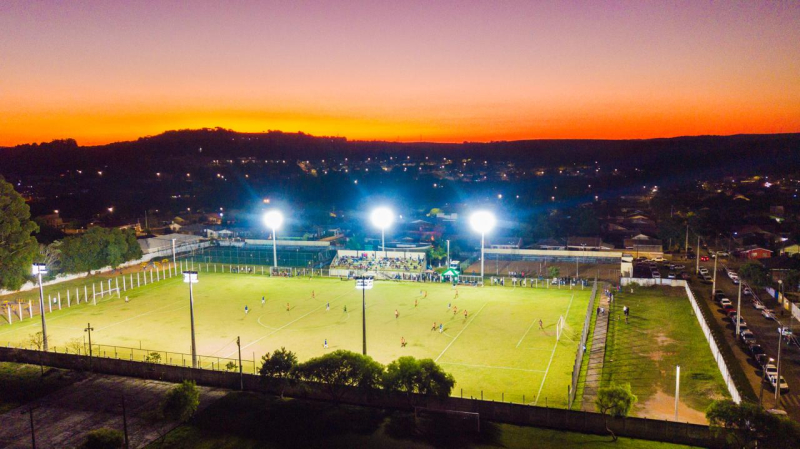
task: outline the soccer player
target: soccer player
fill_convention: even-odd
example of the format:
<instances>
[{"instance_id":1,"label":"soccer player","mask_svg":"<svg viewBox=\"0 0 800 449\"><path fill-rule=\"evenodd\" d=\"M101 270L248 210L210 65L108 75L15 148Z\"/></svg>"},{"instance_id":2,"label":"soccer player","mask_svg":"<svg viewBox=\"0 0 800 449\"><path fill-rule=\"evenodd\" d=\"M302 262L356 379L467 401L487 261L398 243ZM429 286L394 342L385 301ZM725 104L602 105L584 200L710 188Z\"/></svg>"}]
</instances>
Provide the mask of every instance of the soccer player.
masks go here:
<instances>
[{"instance_id":1,"label":"soccer player","mask_svg":"<svg viewBox=\"0 0 800 449\"><path fill-rule=\"evenodd\" d=\"M464 311L464 319L467 319L468 317L468 313L466 309Z\"/></svg>"},{"instance_id":2,"label":"soccer player","mask_svg":"<svg viewBox=\"0 0 800 449\"><path fill-rule=\"evenodd\" d=\"M406 345L407 344L405 339L401 335L401 347L405 347Z\"/></svg>"},{"instance_id":3,"label":"soccer player","mask_svg":"<svg viewBox=\"0 0 800 449\"><path fill-rule=\"evenodd\" d=\"M398 319L399 317L399 313L397 309L395 311L395 318Z\"/></svg>"},{"instance_id":4,"label":"soccer player","mask_svg":"<svg viewBox=\"0 0 800 449\"><path fill-rule=\"evenodd\" d=\"M326 349L328 348L328 344L327 339L326 337L324 340L324 348Z\"/></svg>"},{"instance_id":5,"label":"soccer player","mask_svg":"<svg viewBox=\"0 0 800 449\"><path fill-rule=\"evenodd\" d=\"M437 324L434 320L433 325L431 331L435 331L437 327Z\"/></svg>"},{"instance_id":6,"label":"soccer player","mask_svg":"<svg viewBox=\"0 0 800 449\"><path fill-rule=\"evenodd\" d=\"M262 296L261 302L262 306L263 307L265 303L265 296Z\"/></svg>"},{"instance_id":7,"label":"soccer player","mask_svg":"<svg viewBox=\"0 0 800 449\"><path fill-rule=\"evenodd\" d=\"M456 287L454 299L458 299L459 295L458 289Z\"/></svg>"},{"instance_id":8,"label":"soccer player","mask_svg":"<svg viewBox=\"0 0 800 449\"><path fill-rule=\"evenodd\" d=\"M315 299L315 292L316 291L312 290L312 299Z\"/></svg>"},{"instance_id":9,"label":"soccer player","mask_svg":"<svg viewBox=\"0 0 800 449\"><path fill-rule=\"evenodd\" d=\"M439 325L439 333L443 333L443 325L441 322Z\"/></svg>"},{"instance_id":10,"label":"soccer player","mask_svg":"<svg viewBox=\"0 0 800 449\"><path fill-rule=\"evenodd\" d=\"M451 309L452 307L452 303L448 303L448 309Z\"/></svg>"},{"instance_id":11,"label":"soccer player","mask_svg":"<svg viewBox=\"0 0 800 449\"><path fill-rule=\"evenodd\" d=\"M416 298L415 301L414 307L416 308L418 304L418 300Z\"/></svg>"},{"instance_id":12,"label":"soccer player","mask_svg":"<svg viewBox=\"0 0 800 449\"><path fill-rule=\"evenodd\" d=\"M543 330L543 322L540 318L539 320L539 329L542 330Z\"/></svg>"},{"instance_id":13,"label":"soccer player","mask_svg":"<svg viewBox=\"0 0 800 449\"><path fill-rule=\"evenodd\" d=\"M458 306L453 306L453 310L454 316L456 315L458 310L457 307Z\"/></svg>"},{"instance_id":14,"label":"soccer player","mask_svg":"<svg viewBox=\"0 0 800 449\"><path fill-rule=\"evenodd\" d=\"M290 311L290 305L287 301L286 308L287 309L285 310Z\"/></svg>"},{"instance_id":15,"label":"soccer player","mask_svg":"<svg viewBox=\"0 0 800 449\"><path fill-rule=\"evenodd\" d=\"M427 298L428 294L427 290L425 290L424 293L423 298Z\"/></svg>"},{"instance_id":16,"label":"soccer player","mask_svg":"<svg viewBox=\"0 0 800 449\"><path fill-rule=\"evenodd\" d=\"M245 315L247 315L249 311L249 309L247 305L246 305L244 309Z\"/></svg>"},{"instance_id":17,"label":"soccer player","mask_svg":"<svg viewBox=\"0 0 800 449\"><path fill-rule=\"evenodd\" d=\"M330 309L330 305L329 301L326 305L326 311L329 311Z\"/></svg>"},{"instance_id":18,"label":"soccer player","mask_svg":"<svg viewBox=\"0 0 800 449\"><path fill-rule=\"evenodd\" d=\"M343 311L346 313L347 313L347 307L345 304L344 307Z\"/></svg>"}]
</instances>

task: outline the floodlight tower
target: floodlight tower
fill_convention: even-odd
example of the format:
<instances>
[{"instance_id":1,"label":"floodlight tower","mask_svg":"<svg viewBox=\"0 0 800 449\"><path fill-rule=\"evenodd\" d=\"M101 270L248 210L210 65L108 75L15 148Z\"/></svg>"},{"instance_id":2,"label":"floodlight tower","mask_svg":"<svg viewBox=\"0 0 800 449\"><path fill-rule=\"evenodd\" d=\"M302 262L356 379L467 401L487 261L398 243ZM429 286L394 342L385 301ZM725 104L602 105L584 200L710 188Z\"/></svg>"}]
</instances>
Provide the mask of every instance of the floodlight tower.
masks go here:
<instances>
[{"instance_id":1,"label":"floodlight tower","mask_svg":"<svg viewBox=\"0 0 800 449\"><path fill-rule=\"evenodd\" d=\"M41 263L34 263L32 266L32 274L37 277L40 295L39 302L41 319L42 323L43 343L42 347L45 352L48 351L48 342L46 324L43 294L43 290L42 275L47 273L47 268L45 264Z\"/></svg>"},{"instance_id":2,"label":"floodlight tower","mask_svg":"<svg viewBox=\"0 0 800 449\"><path fill-rule=\"evenodd\" d=\"M389 227L393 223L395 216L392 210L386 207L377 207L371 214L371 220L373 225L381 229L382 241L382 249L384 253L384 257L386 257L385 238L385 229Z\"/></svg>"},{"instance_id":3,"label":"floodlight tower","mask_svg":"<svg viewBox=\"0 0 800 449\"><path fill-rule=\"evenodd\" d=\"M190 293L189 297L190 301L190 310L191 332L191 347L192 367L197 369L197 355L196 348L195 331L193 307L193 284L198 282L198 273L195 271L183 271L184 278L184 282L189 284L190 289Z\"/></svg>"},{"instance_id":4,"label":"floodlight tower","mask_svg":"<svg viewBox=\"0 0 800 449\"><path fill-rule=\"evenodd\" d=\"M474 230L481 234L481 283L483 283L484 273L484 260L485 234L493 229L496 224L496 219L493 213L486 211L477 211L472 214L470 218L470 224Z\"/></svg>"},{"instance_id":5,"label":"floodlight tower","mask_svg":"<svg viewBox=\"0 0 800 449\"><path fill-rule=\"evenodd\" d=\"M281 212L277 210L270 210L264 214L263 219L266 226L272 230L273 248L273 264L274 268L277 268L277 254L276 231L283 223L283 216Z\"/></svg>"}]
</instances>

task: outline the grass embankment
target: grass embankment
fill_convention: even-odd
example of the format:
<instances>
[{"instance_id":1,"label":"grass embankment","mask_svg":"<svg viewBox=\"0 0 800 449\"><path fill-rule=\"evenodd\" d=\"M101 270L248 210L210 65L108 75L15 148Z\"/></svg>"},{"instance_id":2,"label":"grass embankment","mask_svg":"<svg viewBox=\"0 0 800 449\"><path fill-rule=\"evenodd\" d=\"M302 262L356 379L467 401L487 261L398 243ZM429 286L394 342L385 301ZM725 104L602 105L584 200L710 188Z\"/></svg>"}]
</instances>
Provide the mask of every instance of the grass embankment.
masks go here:
<instances>
[{"instance_id":1,"label":"grass embankment","mask_svg":"<svg viewBox=\"0 0 800 449\"><path fill-rule=\"evenodd\" d=\"M561 449L566 447L651 448L677 449L685 446L623 438L612 444L610 437L485 422L481 423L481 434L470 433L463 424L439 420L429 421L415 420L413 414L318 402L275 398L257 393L231 393L209 406L190 423L179 427L167 435L163 444L159 441L152 443L149 449L164 448L229 449L300 447L308 448L363 447L398 448L460 447L547 448Z\"/></svg>"},{"instance_id":2,"label":"grass embankment","mask_svg":"<svg viewBox=\"0 0 800 449\"><path fill-rule=\"evenodd\" d=\"M47 395L82 378L81 374L75 372L45 367L43 376L40 366L0 362L0 415L19 406Z\"/></svg>"},{"instance_id":3,"label":"grass embankment","mask_svg":"<svg viewBox=\"0 0 800 449\"><path fill-rule=\"evenodd\" d=\"M630 384L639 401L636 414L656 417L673 414L676 373L676 365L681 367L680 392L681 403L690 409L687 413L700 418L711 401L729 396L722 377L691 307L684 289L667 287L634 287L634 294L629 286L616 295L609 322L607 346L603 372L603 385L613 382ZM623 311L625 304L631 309L629 323L625 322Z\"/></svg>"}]
</instances>

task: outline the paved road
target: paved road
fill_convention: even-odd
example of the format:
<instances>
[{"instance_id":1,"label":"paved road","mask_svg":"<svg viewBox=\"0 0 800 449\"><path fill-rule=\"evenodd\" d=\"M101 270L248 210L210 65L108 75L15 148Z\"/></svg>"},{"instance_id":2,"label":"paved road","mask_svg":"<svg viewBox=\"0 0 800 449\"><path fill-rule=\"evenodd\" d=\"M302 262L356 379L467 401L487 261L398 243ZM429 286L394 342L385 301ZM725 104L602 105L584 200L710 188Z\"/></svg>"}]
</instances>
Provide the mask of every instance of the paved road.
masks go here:
<instances>
[{"instance_id":1,"label":"paved road","mask_svg":"<svg viewBox=\"0 0 800 449\"><path fill-rule=\"evenodd\" d=\"M735 334L735 325L710 297L711 285L704 284L702 291L707 292L703 299L708 302L725 331L726 342L731 346L736 357L742 365L757 395L761 394L763 385L763 403L766 408L775 408L774 391L769 383L761 381L762 370L750 356L745 346L737 341ZM741 314L758 341L769 356L777 359L778 347L778 329L781 320L788 327L789 313L782 317L778 311L777 321L765 319L753 306L752 297L742 295ZM800 348L794 345L787 346L784 339L781 352L781 372L789 386L790 392L781 394L779 409L784 409L794 419L800 421ZM723 266L728 263L719 263L716 288L722 290L735 306L738 298L738 287L726 275ZM754 291L767 308L778 310L777 301L762 291ZM701 263L713 272L713 261L709 263ZM800 323L794 322L792 326L800 329Z\"/></svg>"}]
</instances>

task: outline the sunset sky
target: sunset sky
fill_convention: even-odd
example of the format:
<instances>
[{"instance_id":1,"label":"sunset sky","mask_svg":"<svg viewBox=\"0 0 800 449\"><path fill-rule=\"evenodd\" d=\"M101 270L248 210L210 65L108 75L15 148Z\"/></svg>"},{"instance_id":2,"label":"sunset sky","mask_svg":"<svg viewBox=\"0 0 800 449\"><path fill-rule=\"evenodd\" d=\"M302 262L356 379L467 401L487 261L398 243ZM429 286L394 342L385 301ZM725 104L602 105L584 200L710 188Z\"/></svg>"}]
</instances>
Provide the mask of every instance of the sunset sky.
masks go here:
<instances>
[{"instance_id":1,"label":"sunset sky","mask_svg":"<svg viewBox=\"0 0 800 449\"><path fill-rule=\"evenodd\" d=\"M4 1L0 1L0 146L72 137L82 144L98 144L156 134L170 129L218 126L248 132L279 130L362 139L449 141L477 141L538 138L639 138L705 134L800 132L800 1L633 1L629 2L529 1L202 1Z\"/></svg>"}]
</instances>

